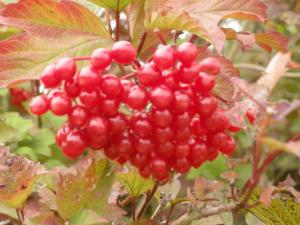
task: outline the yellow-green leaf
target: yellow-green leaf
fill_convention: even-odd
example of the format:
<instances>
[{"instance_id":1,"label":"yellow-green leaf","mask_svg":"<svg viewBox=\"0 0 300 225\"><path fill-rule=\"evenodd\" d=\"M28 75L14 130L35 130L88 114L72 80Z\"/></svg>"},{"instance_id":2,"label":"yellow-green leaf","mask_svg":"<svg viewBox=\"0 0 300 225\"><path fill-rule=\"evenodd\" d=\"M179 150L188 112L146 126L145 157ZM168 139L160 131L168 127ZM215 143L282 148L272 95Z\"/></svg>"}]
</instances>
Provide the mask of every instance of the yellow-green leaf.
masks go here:
<instances>
[{"instance_id":1,"label":"yellow-green leaf","mask_svg":"<svg viewBox=\"0 0 300 225\"><path fill-rule=\"evenodd\" d=\"M121 11L125 8L132 2L135 0L88 0L102 7L114 10L115 11Z\"/></svg>"},{"instance_id":2,"label":"yellow-green leaf","mask_svg":"<svg viewBox=\"0 0 300 225\"><path fill-rule=\"evenodd\" d=\"M134 197L137 197L153 188L154 184L153 180L149 179L145 179L135 172L131 172L127 173L120 173L116 174L116 177L121 184L124 185L124 186L130 195Z\"/></svg>"}]
</instances>

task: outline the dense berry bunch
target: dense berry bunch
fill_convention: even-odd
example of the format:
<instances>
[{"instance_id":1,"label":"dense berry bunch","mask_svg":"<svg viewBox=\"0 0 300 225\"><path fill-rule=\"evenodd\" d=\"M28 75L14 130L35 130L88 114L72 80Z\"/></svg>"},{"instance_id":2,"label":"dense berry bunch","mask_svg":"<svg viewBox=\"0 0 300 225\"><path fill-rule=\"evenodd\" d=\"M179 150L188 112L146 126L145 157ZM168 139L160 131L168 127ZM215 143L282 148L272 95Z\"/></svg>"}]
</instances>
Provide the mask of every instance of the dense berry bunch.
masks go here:
<instances>
[{"instance_id":1,"label":"dense berry bunch","mask_svg":"<svg viewBox=\"0 0 300 225\"><path fill-rule=\"evenodd\" d=\"M24 109L23 107L23 103L30 98L31 94L30 92L22 88L14 87L10 88L9 87L10 99L11 104L18 108L22 110Z\"/></svg>"},{"instance_id":2,"label":"dense berry bunch","mask_svg":"<svg viewBox=\"0 0 300 225\"><path fill-rule=\"evenodd\" d=\"M107 157L122 164L128 162L137 167L144 178L152 176L160 182L168 179L171 171L185 173L192 167L198 168L205 160L214 160L220 152L227 155L233 154L235 147L235 140L229 135L230 124L226 111L218 106L216 97L212 93L215 83L215 79L220 71L219 62L213 58L206 58L199 63L195 62L199 51L196 46L190 43L184 43L176 48L172 46L161 46L154 53L151 60L138 68L132 80L120 78L107 72L112 63L127 64L136 62L136 50L129 42L119 41L113 45L112 50L102 49L96 49L89 58L90 66L77 70L75 60L71 58L62 58L56 64L50 65L46 68L41 76L41 81L46 89L52 89L45 95L41 95L33 99L30 105L31 111L38 116L49 110L58 116L67 115L69 119L57 133L57 142L66 156L74 159L81 155L87 147L96 150L103 149Z\"/></svg>"}]
</instances>

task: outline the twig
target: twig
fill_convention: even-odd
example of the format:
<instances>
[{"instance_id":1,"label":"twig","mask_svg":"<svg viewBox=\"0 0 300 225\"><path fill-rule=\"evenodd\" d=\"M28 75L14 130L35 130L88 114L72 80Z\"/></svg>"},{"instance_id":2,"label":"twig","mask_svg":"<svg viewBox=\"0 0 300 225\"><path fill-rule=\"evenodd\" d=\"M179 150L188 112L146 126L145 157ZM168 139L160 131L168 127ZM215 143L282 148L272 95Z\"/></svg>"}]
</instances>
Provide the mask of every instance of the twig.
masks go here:
<instances>
[{"instance_id":1,"label":"twig","mask_svg":"<svg viewBox=\"0 0 300 225\"><path fill-rule=\"evenodd\" d=\"M142 217L146 210L148 205L150 202L152 198L156 192L158 188L159 184L157 183L156 182L154 186L151 191L152 192L148 192L147 196L143 205L139 213L138 214L137 220L138 219L140 219Z\"/></svg>"},{"instance_id":2,"label":"twig","mask_svg":"<svg viewBox=\"0 0 300 225\"><path fill-rule=\"evenodd\" d=\"M83 56L81 57L75 57L73 58L76 62L77 61L90 60L90 57L88 56Z\"/></svg>"},{"instance_id":3,"label":"twig","mask_svg":"<svg viewBox=\"0 0 300 225\"><path fill-rule=\"evenodd\" d=\"M166 45L166 42L159 31L157 30L153 31L155 32L163 45Z\"/></svg>"},{"instance_id":4,"label":"twig","mask_svg":"<svg viewBox=\"0 0 300 225\"><path fill-rule=\"evenodd\" d=\"M197 40L198 36L194 34L190 37L189 42L193 43Z\"/></svg>"},{"instance_id":5,"label":"twig","mask_svg":"<svg viewBox=\"0 0 300 225\"><path fill-rule=\"evenodd\" d=\"M125 75L126 73L124 66L120 64L118 64L119 70L120 70L122 75Z\"/></svg>"},{"instance_id":6,"label":"twig","mask_svg":"<svg viewBox=\"0 0 300 225\"><path fill-rule=\"evenodd\" d=\"M25 225L24 220L23 222L23 217L22 213L20 209L16 209L17 216L19 221L21 225Z\"/></svg>"},{"instance_id":7,"label":"twig","mask_svg":"<svg viewBox=\"0 0 300 225\"><path fill-rule=\"evenodd\" d=\"M120 13L119 8L120 4L120 0L117 0L117 9L115 18L116 20L116 33L115 40L117 41L119 40L120 24Z\"/></svg>"},{"instance_id":8,"label":"twig","mask_svg":"<svg viewBox=\"0 0 300 225\"><path fill-rule=\"evenodd\" d=\"M135 73L131 73L126 75L120 78L123 80L126 79L130 79L136 77L137 74L134 72Z\"/></svg>"},{"instance_id":9,"label":"twig","mask_svg":"<svg viewBox=\"0 0 300 225\"><path fill-rule=\"evenodd\" d=\"M137 48L137 55L139 55L142 49L148 34L148 32L147 31L143 32L143 33L141 37L140 41Z\"/></svg>"},{"instance_id":10,"label":"twig","mask_svg":"<svg viewBox=\"0 0 300 225\"><path fill-rule=\"evenodd\" d=\"M165 225L169 225L169 224L171 221L171 217L174 210L175 204L171 204L171 205L167 218Z\"/></svg>"},{"instance_id":11,"label":"twig","mask_svg":"<svg viewBox=\"0 0 300 225\"><path fill-rule=\"evenodd\" d=\"M135 221L136 219L136 201L135 197L132 197L131 201L132 211L132 220Z\"/></svg>"}]
</instances>

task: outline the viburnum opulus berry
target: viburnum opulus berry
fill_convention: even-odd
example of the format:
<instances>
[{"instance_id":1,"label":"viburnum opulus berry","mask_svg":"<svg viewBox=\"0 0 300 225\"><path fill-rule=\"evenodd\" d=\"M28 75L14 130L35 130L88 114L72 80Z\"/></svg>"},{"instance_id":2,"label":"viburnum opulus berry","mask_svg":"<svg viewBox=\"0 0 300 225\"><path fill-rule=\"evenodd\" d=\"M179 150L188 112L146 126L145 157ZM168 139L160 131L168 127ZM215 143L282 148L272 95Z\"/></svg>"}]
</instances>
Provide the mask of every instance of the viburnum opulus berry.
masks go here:
<instances>
[{"instance_id":1,"label":"viburnum opulus berry","mask_svg":"<svg viewBox=\"0 0 300 225\"><path fill-rule=\"evenodd\" d=\"M215 159L219 153L230 155L235 151L235 142L230 134L238 129L233 129L226 109L219 107L217 99L212 92L216 82L215 76L219 74L221 69L218 60L214 58L207 58L197 63L198 47L191 43L184 43L176 47L170 45L160 46L146 63L137 63L136 50L130 42L120 41L114 44L111 49L100 48L93 51L90 57L81 57L90 60L90 65L81 69L77 68L76 58L62 58L55 63L47 66L41 76L41 81L46 89L45 93L32 99L30 106L31 112L37 115L41 115L49 110L58 116L67 115L67 121L57 132L56 141L66 156L72 159L79 157L85 149L102 150L108 158L122 164L127 162L138 168L141 175L146 178L152 177L157 180L163 182L170 178L171 172L186 173L191 167L198 168L205 161ZM110 69L112 64L133 64L134 72L123 78L111 73Z\"/></svg>"}]
</instances>

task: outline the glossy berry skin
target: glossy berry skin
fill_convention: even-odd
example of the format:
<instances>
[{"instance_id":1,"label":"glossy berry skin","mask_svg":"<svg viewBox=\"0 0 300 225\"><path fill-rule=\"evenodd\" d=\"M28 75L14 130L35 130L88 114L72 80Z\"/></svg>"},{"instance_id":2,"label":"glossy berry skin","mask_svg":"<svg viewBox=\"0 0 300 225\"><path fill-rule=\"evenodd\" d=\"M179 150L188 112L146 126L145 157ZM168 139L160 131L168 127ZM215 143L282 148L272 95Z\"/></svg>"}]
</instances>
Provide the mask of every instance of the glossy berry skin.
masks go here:
<instances>
[{"instance_id":1,"label":"glossy berry skin","mask_svg":"<svg viewBox=\"0 0 300 225\"><path fill-rule=\"evenodd\" d=\"M126 100L126 96L127 96L130 90L130 88L134 86L134 83L132 81L125 79L121 79L120 82L120 84L122 88L121 100L125 101Z\"/></svg>"},{"instance_id":2,"label":"glossy berry skin","mask_svg":"<svg viewBox=\"0 0 300 225\"><path fill-rule=\"evenodd\" d=\"M191 130L194 135L198 137L200 137L204 136L207 132L207 131L203 126L200 120L200 118L198 118L194 117L191 122Z\"/></svg>"},{"instance_id":3,"label":"glossy berry skin","mask_svg":"<svg viewBox=\"0 0 300 225\"><path fill-rule=\"evenodd\" d=\"M234 152L236 148L236 144L233 138L229 136L228 135L227 144L227 145L222 147L222 148L219 149L222 153L228 155L232 155Z\"/></svg>"},{"instance_id":4,"label":"glossy berry skin","mask_svg":"<svg viewBox=\"0 0 300 225\"><path fill-rule=\"evenodd\" d=\"M187 144L180 144L175 147L174 157L179 158L184 158L189 156L190 152L190 146Z\"/></svg>"},{"instance_id":5,"label":"glossy berry skin","mask_svg":"<svg viewBox=\"0 0 300 225\"><path fill-rule=\"evenodd\" d=\"M113 134L118 134L125 130L127 126L128 122L126 117L122 114L118 114L113 117L110 117L108 118L109 132Z\"/></svg>"},{"instance_id":6,"label":"glossy berry skin","mask_svg":"<svg viewBox=\"0 0 300 225\"><path fill-rule=\"evenodd\" d=\"M58 146L62 146L62 143L65 141L68 134L71 130L71 127L69 123L64 124L57 132L56 135L55 139L56 137L56 143Z\"/></svg>"},{"instance_id":7,"label":"glossy berry skin","mask_svg":"<svg viewBox=\"0 0 300 225\"><path fill-rule=\"evenodd\" d=\"M185 112L181 114L177 114L174 119L173 123L176 128L178 129L182 129L188 127L189 127L191 120L191 114L190 116L189 112Z\"/></svg>"},{"instance_id":8,"label":"glossy berry skin","mask_svg":"<svg viewBox=\"0 0 300 225\"><path fill-rule=\"evenodd\" d=\"M78 82L78 84L81 89L90 91L94 90L99 86L101 81L100 76L100 74L99 74L89 67L84 67L86 68L82 68L79 73L77 78Z\"/></svg>"},{"instance_id":9,"label":"glossy berry skin","mask_svg":"<svg viewBox=\"0 0 300 225\"><path fill-rule=\"evenodd\" d=\"M175 160L173 166L175 170L176 171L180 173L185 173L190 170L191 165L188 159L186 158L178 158L176 159Z\"/></svg>"},{"instance_id":10,"label":"glossy berry skin","mask_svg":"<svg viewBox=\"0 0 300 225\"><path fill-rule=\"evenodd\" d=\"M216 98L210 95L207 96L199 97L198 98L196 104L197 111L201 117L202 116L204 118L210 117L215 111L217 108L217 102Z\"/></svg>"},{"instance_id":11,"label":"glossy berry skin","mask_svg":"<svg viewBox=\"0 0 300 225\"><path fill-rule=\"evenodd\" d=\"M109 142L109 139L107 134L103 134L105 135L88 135L88 146L94 150L98 150L102 148L106 147Z\"/></svg>"},{"instance_id":12,"label":"glossy berry skin","mask_svg":"<svg viewBox=\"0 0 300 225\"><path fill-rule=\"evenodd\" d=\"M98 105L100 100L100 96L98 91L96 90L92 91L81 91L79 95L79 100L80 98L81 103L88 107L93 107Z\"/></svg>"},{"instance_id":13,"label":"glossy berry skin","mask_svg":"<svg viewBox=\"0 0 300 225\"><path fill-rule=\"evenodd\" d=\"M175 150L175 145L171 142L163 142L165 143L161 143L157 146L156 151L157 155L161 157L166 159L170 158L173 154Z\"/></svg>"},{"instance_id":14,"label":"glossy berry skin","mask_svg":"<svg viewBox=\"0 0 300 225\"><path fill-rule=\"evenodd\" d=\"M107 74L102 77L102 81L100 87L101 91L107 96L112 98L119 95L122 91L122 86L118 77L114 75L110 74Z\"/></svg>"},{"instance_id":15,"label":"glossy berry skin","mask_svg":"<svg viewBox=\"0 0 300 225\"><path fill-rule=\"evenodd\" d=\"M148 163L148 157L146 155L139 153L137 153L133 155L130 160L132 164L133 165L139 168L144 168L147 164L148 166L149 161Z\"/></svg>"},{"instance_id":16,"label":"glossy berry skin","mask_svg":"<svg viewBox=\"0 0 300 225\"><path fill-rule=\"evenodd\" d=\"M146 107L148 99L147 93L145 89L143 87L135 85L136 86L131 87L129 91L129 92L125 98L125 103L131 108L137 110L141 110Z\"/></svg>"},{"instance_id":17,"label":"glossy berry skin","mask_svg":"<svg viewBox=\"0 0 300 225\"><path fill-rule=\"evenodd\" d=\"M82 154L86 147L86 143L82 133L81 133L77 131L72 131L66 136L66 140L62 143L62 149L64 154L71 159L75 159L79 157Z\"/></svg>"},{"instance_id":18,"label":"glossy berry skin","mask_svg":"<svg viewBox=\"0 0 300 225\"><path fill-rule=\"evenodd\" d=\"M199 93L206 94L210 92L214 88L215 84L215 77L212 76L206 73L202 72L197 76L194 86L195 87L195 91Z\"/></svg>"},{"instance_id":19,"label":"glossy berry skin","mask_svg":"<svg viewBox=\"0 0 300 225\"><path fill-rule=\"evenodd\" d=\"M163 84L172 90L174 90L178 89L179 85L179 83L177 82L179 82L177 78L178 78L178 72L175 70L166 70L162 72L162 84Z\"/></svg>"},{"instance_id":20,"label":"glossy berry skin","mask_svg":"<svg viewBox=\"0 0 300 225\"><path fill-rule=\"evenodd\" d=\"M251 124L254 124L256 120L256 112L253 108L249 108L246 113L246 115L248 119Z\"/></svg>"},{"instance_id":21,"label":"glossy berry skin","mask_svg":"<svg viewBox=\"0 0 300 225\"><path fill-rule=\"evenodd\" d=\"M31 112L36 115L41 115L47 112L49 108L49 102L46 96L42 95L38 96L37 96L32 99L29 106Z\"/></svg>"},{"instance_id":22,"label":"glossy berry skin","mask_svg":"<svg viewBox=\"0 0 300 225\"><path fill-rule=\"evenodd\" d=\"M142 66L139 69L137 76L140 83L146 86L156 86L161 82L162 76L161 78L161 73L157 68L155 64L151 63L146 63L146 64Z\"/></svg>"},{"instance_id":23,"label":"glossy berry skin","mask_svg":"<svg viewBox=\"0 0 300 225\"><path fill-rule=\"evenodd\" d=\"M207 58L201 61L200 65L199 63L199 68L201 72L204 72L213 75L217 75L219 74L221 70L221 66L219 61L215 58L214 58L210 57L212 58Z\"/></svg>"},{"instance_id":24,"label":"glossy berry skin","mask_svg":"<svg viewBox=\"0 0 300 225\"><path fill-rule=\"evenodd\" d=\"M178 113L183 113L189 110L191 102L191 97L187 94L181 91L175 91L174 94L174 96L172 104L172 109Z\"/></svg>"},{"instance_id":25,"label":"glossy berry skin","mask_svg":"<svg viewBox=\"0 0 300 225\"><path fill-rule=\"evenodd\" d=\"M68 81L72 81L72 80L75 75L77 68L76 64L74 59L66 57L65 58L61 58L56 64L55 68L56 72L55 72L58 79Z\"/></svg>"},{"instance_id":26,"label":"glossy berry skin","mask_svg":"<svg viewBox=\"0 0 300 225\"><path fill-rule=\"evenodd\" d=\"M92 116L87 123L87 128L86 126L87 132L88 134L93 135L103 135L107 133L108 129L108 125L107 120L99 116Z\"/></svg>"},{"instance_id":27,"label":"glossy berry skin","mask_svg":"<svg viewBox=\"0 0 300 225\"><path fill-rule=\"evenodd\" d=\"M40 79L43 85L47 88L52 88L56 87L60 84L61 80L56 76L56 69L54 64L51 64L47 66L42 73Z\"/></svg>"},{"instance_id":28,"label":"glossy berry skin","mask_svg":"<svg viewBox=\"0 0 300 225\"><path fill-rule=\"evenodd\" d=\"M143 138L136 138L135 145L135 147L137 151L138 152L145 155L150 155L153 150L154 152L155 146L155 145L151 139Z\"/></svg>"},{"instance_id":29,"label":"glossy berry skin","mask_svg":"<svg viewBox=\"0 0 300 225\"><path fill-rule=\"evenodd\" d=\"M196 159L198 161L205 162L203 161L207 160L208 154L208 150L206 145L205 142L204 142L200 140L196 140L196 142L191 146L190 157L191 162L195 161L196 163Z\"/></svg>"},{"instance_id":30,"label":"glossy berry skin","mask_svg":"<svg viewBox=\"0 0 300 225\"><path fill-rule=\"evenodd\" d=\"M162 110L154 109L153 109L151 113L151 122L152 122L154 126L163 128L171 125L173 121L173 114L167 109Z\"/></svg>"},{"instance_id":31,"label":"glossy berry skin","mask_svg":"<svg viewBox=\"0 0 300 225\"><path fill-rule=\"evenodd\" d=\"M149 166L145 166L143 167L142 167L139 169L139 173L142 177L146 179L150 178L151 174L151 171Z\"/></svg>"},{"instance_id":32,"label":"glossy berry skin","mask_svg":"<svg viewBox=\"0 0 300 225\"><path fill-rule=\"evenodd\" d=\"M99 48L95 50L94 50L92 54L91 53L90 61L93 68L97 70L103 70L107 68L112 62L112 55L110 50L103 48Z\"/></svg>"},{"instance_id":33,"label":"glossy berry skin","mask_svg":"<svg viewBox=\"0 0 300 225\"><path fill-rule=\"evenodd\" d=\"M187 65L188 66L195 61L196 57L197 57L198 51L197 47L193 44L189 42L184 43L180 44L177 48L176 54L178 59L183 65Z\"/></svg>"},{"instance_id":34,"label":"glossy berry skin","mask_svg":"<svg viewBox=\"0 0 300 225\"><path fill-rule=\"evenodd\" d=\"M104 115L107 116L113 116L117 115L119 107L120 102L116 99L102 98L104 99L100 99L99 111Z\"/></svg>"},{"instance_id":35,"label":"glossy berry skin","mask_svg":"<svg viewBox=\"0 0 300 225\"><path fill-rule=\"evenodd\" d=\"M153 105L159 109L164 109L170 106L172 102L173 98L173 94L171 90L168 87L164 86L159 86L152 89L149 94L149 98Z\"/></svg>"},{"instance_id":36,"label":"glossy berry skin","mask_svg":"<svg viewBox=\"0 0 300 225\"><path fill-rule=\"evenodd\" d=\"M71 98L75 98L78 97L79 93L80 93L80 89L77 82L73 81L74 82L65 82L64 86L64 90L67 96Z\"/></svg>"},{"instance_id":37,"label":"glossy berry skin","mask_svg":"<svg viewBox=\"0 0 300 225\"><path fill-rule=\"evenodd\" d=\"M67 114L71 111L72 103L70 98L66 96L62 95L58 95L53 97L50 99L50 105L49 107L50 109L53 113L54 114L58 116L62 116Z\"/></svg>"},{"instance_id":38,"label":"glossy berry skin","mask_svg":"<svg viewBox=\"0 0 300 225\"><path fill-rule=\"evenodd\" d=\"M150 162L150 168L155 178L159 180L164 180L168 175L168 169L167 162L164 160L160 158L153 158Z\"/></svg>"},{"instance_id":39,"label":"glossy berry skin","mask_svg":"<svg viewBox=\"0 0 300 225\"><path fill-rule=\"evenodd\" d=\"M113 59L118 63L123 64L127 64L132 62L136 57L136 50L132 44L130 42L126 41L119 41L114 43L111 50Z\"/></svg>"},{"instance_id":40,"label":"glossy berry skin","mask_svg":"<svg viewBox=\"0 0 300 225\"><path fill-rule=\"evenodd\" d=\"M110 159L113 160L119 157L120 155L120 153L117 147L113 145L111 145L106 147L105 146L104 151L105 155Z\"/></svg>"},{"instance_id":41,"label":"glossy berry skin","mask_svg":"<svg viewBox=\"0 0 300 225\"><path fill-rule=\"evenodd\" d=\"M83 126L87 121L89 117L89 111L85 107L77 105L72 108L70 113L69 114L69 121L71 125L78 126Z\"/></svg>"},{"instance_id":42,"label":"glossy berry skin","mask_svg":"<svg viewBox=\"0 0 300 225\"><path fill-rule=\"evenodd\" d=\"M130 127L134 134L141 137L148 137L152 134L153 128L151 124L150 120L146 114L140 113L136 113L131 119L130 123Z\"/></svg>"},{"instance_id":43,"label":"glossy berry skin","mask_svg":"<svg viewBox=\"0 0 300 225\"><path fill-rule=\"evenodd\" d=\"M176 57L175 50L172 46L166 45L168 46L162 46L160 47L154 52L153 57L153 61L157 67L161 70L165 70L168 69L174 65L176 61Z\"/></svg>"},{"instance_id":44,"label":"glossy berry skin","mask_svg":"<svg viewBox=\"0 0 300 225\"><path fill-rule=\"evenodd\" d=\"M162 143L171 141L174 136L174 132L172 128L170 127L166 127L164 128L155 128L154 133L154 137L157 142Z\"/></svg>"},{"instance_id":45,"label":"glossy berry skin","mask_svg":"<svg viewBox=\"0 0 300 225\"><path fill-rule=\"evenodd\" d=\"M230 125L228 117L224 112L223 110L216 110L211 117L208 118L204 120L203 124L205 128L209 131L216 132L221 131L221 132L227 129Z\"/></svg>"},{"instance_id":46,"label":"glossy berry skin","mask_svg":"<svg viewBox=\"0 0 300 225\"><path fill-rule=\"evenodd\" d=\"M183 67L185 66L181 65L180 68L178 76L178 79L183 83L189 84L195 81L199 72L199 68L197 64L193 64L188 67Z\"/></svg>"}]
</instances>

